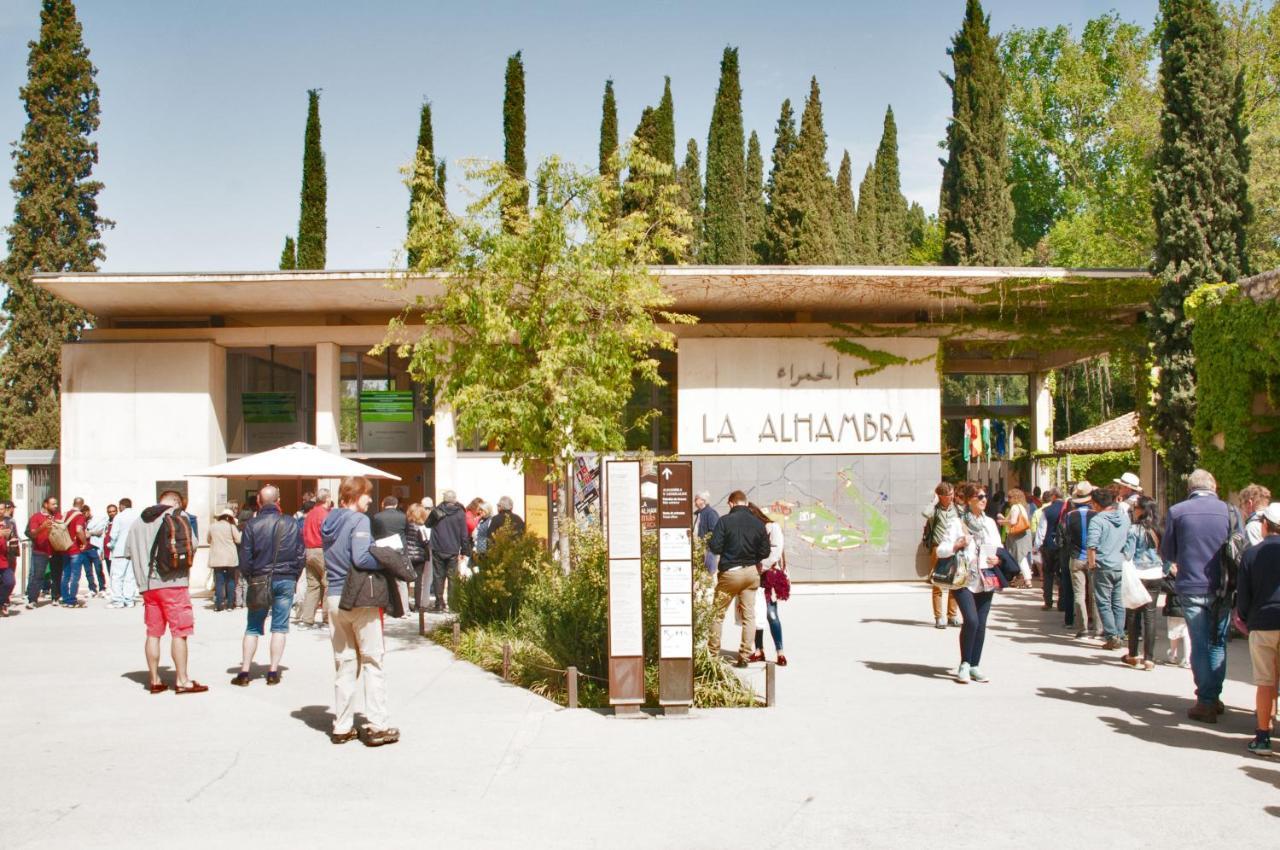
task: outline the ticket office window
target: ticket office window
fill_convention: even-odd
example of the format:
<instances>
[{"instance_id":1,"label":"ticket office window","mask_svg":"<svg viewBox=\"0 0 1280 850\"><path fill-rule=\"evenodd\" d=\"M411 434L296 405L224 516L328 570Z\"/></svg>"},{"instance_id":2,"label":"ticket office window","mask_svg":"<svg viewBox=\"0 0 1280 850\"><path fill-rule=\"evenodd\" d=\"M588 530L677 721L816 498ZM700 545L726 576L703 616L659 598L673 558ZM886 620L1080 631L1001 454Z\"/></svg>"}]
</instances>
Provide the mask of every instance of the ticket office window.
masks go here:
<instances>
[{"instance_id":1,"label":"ticket office window","mask_svg":"<svg viewBox=\"0 0 1280 850\"><path fill-rule=\"evenodd\" d=\"M227 352L227 390L228 454L244 454L264 451L294 442L315 443L315 374L314 349L290 349L271 347L232 349Z\"/></svg>"},{"instance_id":2,"label":"ticket office window","mask_svg":"<svg viewBox=\"0 0 1280 850\"><path fill-rule=\"evenodd\" d=\"M433 427L425 421L429 415L421 389L408 373L408 360L388 351L376 356L361 348L343 348L340 355L340 447L343 452L378 454L417 453L432 451Z\"/></svg>"}]
</instances>

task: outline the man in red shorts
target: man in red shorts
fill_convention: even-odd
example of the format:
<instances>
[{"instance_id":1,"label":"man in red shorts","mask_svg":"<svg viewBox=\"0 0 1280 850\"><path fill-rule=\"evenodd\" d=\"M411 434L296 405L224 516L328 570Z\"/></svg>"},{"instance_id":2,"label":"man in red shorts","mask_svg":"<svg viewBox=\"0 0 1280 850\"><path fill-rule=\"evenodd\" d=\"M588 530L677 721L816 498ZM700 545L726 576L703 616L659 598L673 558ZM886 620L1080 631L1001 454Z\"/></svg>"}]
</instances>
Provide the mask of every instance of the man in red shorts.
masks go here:
<instances>
[{"instance_id":1,"label":"man in red shorts","mask_svg":"<svg viewBox=\"0 0 1280 850\"><path fill-rule=\"evenodd\" d=\"M182 510L182 498L177 492L167 491L161 494L160 503L144 510L137 521L129 529L125 552L130 561L143 598L146 633L145 653L149 672L149 691L153 694L165 692L169 687L160 680L159 671L162 638L167 627L171 637L171 654L176 673L174 689L177 694L203 693L208 687L190 679L188 675L188 637L193 633L194 619L189 593L189 572L185 570L165 570L157 563L155 542L163 527L166 514L174 513L185 522Z\"/></svg>"}]
</instances>

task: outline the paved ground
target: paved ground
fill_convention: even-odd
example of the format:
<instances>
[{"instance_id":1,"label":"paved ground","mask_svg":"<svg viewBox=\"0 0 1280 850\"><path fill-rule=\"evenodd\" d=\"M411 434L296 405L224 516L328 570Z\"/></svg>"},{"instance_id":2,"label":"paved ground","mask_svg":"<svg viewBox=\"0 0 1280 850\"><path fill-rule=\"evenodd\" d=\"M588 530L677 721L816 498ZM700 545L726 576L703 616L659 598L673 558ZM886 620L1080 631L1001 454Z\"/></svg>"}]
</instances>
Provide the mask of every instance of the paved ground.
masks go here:
<instances>
[{"instance_id":1,"label":"paved ground","mask_svg":"<svg viewBox=\"0 0 1280 850\"><path fill-rule=\"evenodd\" d=\"M1233 645L1225 722L1212 728L1185 720L1190 672L1165 666L1149 673L1132 670L1062 634L1057 615L1041 614L1033 591L1009 592L995 602L984 668L992 684L959 686L945 675L956 661L955 631L938 632L927 622L927 592L799 595L782 607L791 667L780 670L777 709L700 711L684 719L619 720L589 711L565 711L479 671L415 637L410 622L396 623L387 663L393 719L403 731L402 744L377 750L328 744L331 658L324 633L293 634L281 687L227 685L237 659L243 616L199 610L192 654L194 675L214 687L204 696L146 695L140 611L40 609L0 622L0 713L8 728L0 847L222 846L241 840L265 839L279 846L480 847L975 847L1171 847L1206 843L1273 847L1280 830L1280 763L1247 755L1252 695L1243 646Z\"/></svg>"}]
</instances>

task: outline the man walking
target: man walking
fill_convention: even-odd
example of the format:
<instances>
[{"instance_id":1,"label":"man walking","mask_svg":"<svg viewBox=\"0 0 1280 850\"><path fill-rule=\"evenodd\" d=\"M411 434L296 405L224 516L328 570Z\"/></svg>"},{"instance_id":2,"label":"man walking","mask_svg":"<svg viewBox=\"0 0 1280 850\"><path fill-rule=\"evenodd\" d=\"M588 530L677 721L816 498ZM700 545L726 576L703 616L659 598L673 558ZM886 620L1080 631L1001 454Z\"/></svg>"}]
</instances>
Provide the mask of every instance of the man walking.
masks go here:
<instances>
[{"instance_id":1,"label":"man walking","mask_svg":"<svg viewBox=\"0 0 1280 850\"><path fill-rule=\"evenodd\" d=\"M1087 541L1087 555L1088 567L1094 578L1097 606L1104 632L1104 651L1121 647L1125 621L1125 610L1121 590L1121 580L1125 546L1131 524L1127 513L1118 507L1115 493L1107 487L1093 490L1092 501L1094 512L1088 524Z\"/></svg>"},{"instance_id":2,"label":"man walking","mask_svg":"<svg viewBox=\"0 0 1280 850\"><path fill-rule=\"evenodd\" d=\"M81 509L86 521L87 544L83 550L85 578L89 585L91 595L95 597L107 595L107 585L102 556L103 539L106 532L109 517L102 515L95 515L88 505L82 505Z\"/></svg>"},{"instance_id":3,"label":"man walking","mask_svg":"<svg viewBox=\"0 0 1280 850\"><path fill-rule=\"evenodd\" d=\"M177 491L168 490L161 494L159 504L146 508L129 530L125 554L132 566L137 584L142 590L146 631L145 653L149 672L149 693L163 693L168 687L159 677L160 642L167 628L171 637L170 651L176 673L174 688L176 694L204 693L208 687L188 677L188 639L194 631L194 618L189 593L189 554L194 552L196 538L182 510L182 497ZM156 544L163 531L165 537Z\"/></svg>"},{"instance_id":4,"label":"man walking","mask_svg":"<svg viewBox=\"0 0 1280 850\"><path fill-rule=\"evenodd\" d=\"M945 481L938 484L935 490L936 502L927 523L925 535L930 555L935 567L938 560L936 550L945 535L948 525L952 520L960 518L960 513L954 502L954 487ZM948 590L936 585L931 585L932 608L936 629L945 629L948 623L953 626L960 625L958 603ZM947 621L943 620L943 596L947 599Z\"/></svg>"},{"instance_id":5,"label":"man walking","mask_svg":"<svg viewBox=\"0 0 1280 850\"><path fill-rule=\"evenodd\" d=\"M1086 480L1077 483L1072 491L1070 509L1060 521L1065 523L1062 537L1069 550L1069 572L1074 603L1073 619L1077 621L1075 638L1096 637L1099 621L1099 615L1094 589L1094 581L1088 559L1087 543L1089 522L1091 518L1092 495L1095 488Z\"/></svg>"},{"instance_id":6,"label":"man walking","mask_svg":"<svg viewBox=\"0 0 1280 850\"><path fill-rule=\"evenodd\" d=\"M300 623L302 628L310 629L316 625L317 609L323 606L327 587L321 527L330 510L330 492L326 489L320 489L316 495L315 503L303 518L302 537L305 555L306 589L300 613Z\"/></svg>"},{"instance_id":7,"label":"man walking","mask_svg":"<svg viewBox=\"0 0 1280 850\"><path fill-rule=\"evenodd\" d=\"M770 545L766 527L750 511L746 494L739 490L729 494L730 512L717 522L709 543L710 550L720 556L715 594L713 620L709 637L709 648L712 655L719 656L723 622L728 605L736 599L738 615L742 622L742 634L735 667L746 667L752 653L755 630L755 594L760 584L759 564L770 556Z\"/></svg>"},{"instance_id":8,"label":"man walking","mask_svg":"<svg viewBox=\"0 0 1280 850\"><path fill-rule=\"evenodd\" d=\"M87 530L87 518L84 511L84 500L77 496L73 501L73 507L65 516L64 521L71 540L71 546L66 553L68 560L63 569L61 585L61 598L63 607L74 608L85 608L86 604L78 600L79 583L81 571L91 571L92 567L88 553L90 546ZM90 574L88 581L92 594L96 579Z\"/></svg>"},{"instance_id":9,"label":"man walking","mask_svg":"<svg viewBox=\"0 0 1280 850\"><path fill-rule=\"evenodd\" d=\"M1216 493L1216 481L1209 471L1197 468L1187 479L1188 497L1171 508L1167 514L1165 533L1161 544L1163 557L1174 565L1175 588L1191 640L1191 661L1198 702L1186 712L1190 719L1214 724L1225 708L1219 699L1226 673L1226 644L1229 621L1229 605L1219 598L1222 587L1221 550L1230 533L1231 524L1239 522L1239 517Z\"/></svg>"},{"instance_id":10,"label":"man walking","mask_svg":"<svg viewBox=\"0 0 1280 850\"><path fill-rule=\"evenodd\" d=\"M279 668L289 629L289 618L298 579L304 568L304 549L301 531L295 519L282 515L279 505L279 489L268 484L258 492L258 514L245 526L241 543L240 567L249 585L246 633L243 638L241 671L231 680L232 685L247 686L251 679L251 666L269 611L271 618L270 664L266 679L267 685L276 685L282 680ZM268 599L256 600L255 587L266 583ZM269 604L259 607L254 604L260 601Z\"/></svg>"},{"instance_id":11,"label":"man walking","mask_svg":"<svg viewBox=\"0 0 1280 850\"><path fill-rule=\"evenodd\" d=\"M138 518L138 513L132 507L131 499L126 497L119 500L119 508L110 526L110 535L112 554L110 561L110 601L107 607L115 609L135 607L137 593L137 584L134 571L127 549L127 543L130 530Z\"/></svg>"},{"instance_id":12,"label":"man walking","mask_svg":"<svg viewBox=\"0 0 1280 850\"><path fill-rule=\"evenodd\" d=\"M1248 627L1248 639L1256 689L1256 724L1255 737L1248 747L1251 752L1261 755L1271 755L1271 734L1273 710L1277 696L1277 684L1280 680L1280 502L1269 504L1262 512L1263 540L1245 551L1238 576L1237 611Z\"/></svg>"},{"instance_id":13,"label":"man walking","mask_svg":"<svg viewBox=\"0 0 1280 850\"><path fill-rule=\"evenodd\" d=\"M467 528L465 510L457 500L454 490L444 490L439 503L429 514L426 524L431 533L429 544L432 566L433 590L436 600L433 610L438 613L446 610L445 593L445 580L456 572L460 555L471 555L471 538Z\"/></svg>"},{"instance_id":14,"label":"man walking","mask_svg":"<svg viewBox=\"0 0 1280 850\"><path fill-rule=\"evenodd\" d=\"M1064 505L1060 492L1055 488L1051 488L1044 494L1044 505L1041 510L1039 522L1036 529L1035 547L1040 553L1041 559L1043 611L1053 610L1055 584L1062 582L1062 589L1059 594L1060 599L1065 595L1069 580L1069 575L1064 579L1061 573L1060 560L1060 552L1058 546L1058 529Z\"/></svg>"},{"instance_id":15,"label":"man walking","mask_svg":"<svg viewBox=\"0 0 1280 850\"><path fill-rule=\"evenodd\" d=\"M59 604L64 557L62 553L54 553L49 538L49 522L61 520L57 498L50 496L43 503L41 509L29 518L25 534L32 544L31 563L27 591L27 609L34 609L44 586L46 569L50 574L49 596L54 607Z\"/></svg>"},{"instance_id":16,"label":"man walking","mask_svg":"<svg viewBox=\"0 0 1280 850\"><path fill-rule=\"evenodd\" d=\"M695 536L707 544L720 518L718 512L710 505L710 492L704 491L696 494L694 501L695 515ZM704 552L704 565L710 575L715 575L717 571L717 556L707 547Z\"/></svg>"}]
</instances>

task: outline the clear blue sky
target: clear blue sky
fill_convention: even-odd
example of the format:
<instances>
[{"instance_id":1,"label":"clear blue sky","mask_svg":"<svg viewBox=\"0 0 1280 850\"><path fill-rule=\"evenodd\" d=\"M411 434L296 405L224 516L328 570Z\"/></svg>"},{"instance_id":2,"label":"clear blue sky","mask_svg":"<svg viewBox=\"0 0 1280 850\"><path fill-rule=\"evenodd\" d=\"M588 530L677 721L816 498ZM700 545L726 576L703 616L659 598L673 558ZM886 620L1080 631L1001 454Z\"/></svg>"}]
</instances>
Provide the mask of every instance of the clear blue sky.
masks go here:
<instances>
[{"instance_id":1,"label":"clear blue sky","mask_svg":"<svg viewBox=\"0 0 1280 850\"><path fill-rule=\"evenodd\" d=\"M299 0L220 0L205 3L81 0L77 5L102 92L100 143L103 214L119 223L106 237L106 271L177 271L275 268L284 236L296 230L307 88L322 87L323 144L328 164L329 268L386 268L402 235L407 197L397 169L411 159L422 98L432 100L437 149L451 160L451 205L462 201L456 157L499 157L505 57L523 49L526 72L529 161L554 152L580 164L595 164L603 80L614 78L622 134L631 133L643 107L658 101L664 74L672 76L679 150L693 136L704 150L723 46L739 46L746 130L757 129L767 156L781 100L803 101L811 74L820 80L833 171L846 147L859 180L879 140L885 106L892 103L898 124L904 194L935 211L940 177L937 142L944 136L950 95L938 72L951 69L945 50L963 15L964 0L898 0L894 2L570 2L412 2L322 3ZM26 74L27 42L38 34L40 0L0 0L0 141L18 140L25 117L17 94ZM986 0L994 30L1065 23L1077 30L1084 21L1110 9L1147 26L1156 18L1157 0L1059 0L1053 3ZM0 161L0 222L12 221L11 160Z\"/></svg>"}]
</instances>

